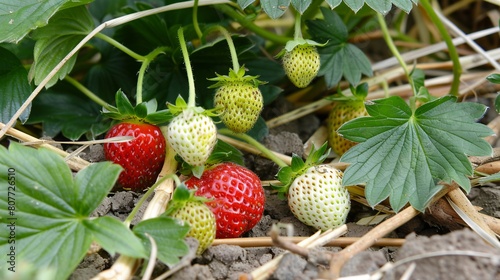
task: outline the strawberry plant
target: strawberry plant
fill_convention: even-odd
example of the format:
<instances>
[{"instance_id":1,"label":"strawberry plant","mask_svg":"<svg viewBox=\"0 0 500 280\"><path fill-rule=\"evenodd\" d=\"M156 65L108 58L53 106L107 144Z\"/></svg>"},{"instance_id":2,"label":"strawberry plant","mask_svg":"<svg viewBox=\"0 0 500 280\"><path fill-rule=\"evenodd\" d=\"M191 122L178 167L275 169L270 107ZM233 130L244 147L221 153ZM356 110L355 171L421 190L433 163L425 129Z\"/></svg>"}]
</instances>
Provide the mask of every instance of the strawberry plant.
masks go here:
<instances>
[{"instance_id":1,"label":"strawberry plant","mask_svg":"<svg viewBox=\"0 0 500 280\"><path fill-rule=\"evenodd\" d=\"M410 208L423 212L444 186L454 182L469 192L474 171L468 157L490 155L493 147L482 138L492 135L492 130L479 122L486 110L485 106L464 100L458 93L461 69L458 53L440 17L427 0L324 0L277 0L113 1L91 0L10 1L0 4L0 135L0 221L16 231L0 231L0 253L5 257L15 251L16 264L25 263L36 271L46 269L53 279L67 279L94 241L111 255L120 254L115 265L127 268L124 278L130 278L143 262L145 279L157 259L171 267L189 252L183 238L191 235L200 241L199 254L213 243L213 217L216 221L216 238L240 237L257 224L263 215L265 198L260 178L244 166L240 149L270 158L280 167L275 188L286 199L293 214L306 225L323 230L337 227L345 222L350 206L349 188L355 185L366 200L367 205L373 207L388 200L388 206L395 212ZM324 162L329 157L326 144L303 159L295 154L286 162L260 143L278 121L263 118L280 111L272 102L281 96L297 108L275 119L289 121L313 112L328 128L330 145L346 169L341 171ZM409 13L415 5L421 5L415 19L425 13L426 21L446 43L447 52L434 58L448 57L453 65L449 93L436 93L426 87L426 74L418 62L410 70L392 38L414 42L405 32ZM93 212L115 186L140 191L149 188L124 222L111 217L92 217ZM72 154L38 141L43 135L63 144L63 149L73 149L73 144L103 144L106 161L91 164ZM364 52L372 48L357 43L370 41L363 37L384 39L386 45L380 51L398 62L384 69ZM154 193L142 220L131 227L131 221L140 207ZM233 147L219 140L223 135L245 140L252 148L239 143ZM410 94L387 90L403 82L410 90ZM394 6L403 12L383 18ZM19 145L16 140L43 147L38 149ZM184 182L190 191L176 177L181 174L191 177ZM390 20L396 27L390 32L385 23ZM499 82L498 75L491 75L489 81ZM207 200L192 197L194 192ZM310 142L325 143L326 138ZM238 163L220 162L229 159Z\"/></svg>"}]
</instances>

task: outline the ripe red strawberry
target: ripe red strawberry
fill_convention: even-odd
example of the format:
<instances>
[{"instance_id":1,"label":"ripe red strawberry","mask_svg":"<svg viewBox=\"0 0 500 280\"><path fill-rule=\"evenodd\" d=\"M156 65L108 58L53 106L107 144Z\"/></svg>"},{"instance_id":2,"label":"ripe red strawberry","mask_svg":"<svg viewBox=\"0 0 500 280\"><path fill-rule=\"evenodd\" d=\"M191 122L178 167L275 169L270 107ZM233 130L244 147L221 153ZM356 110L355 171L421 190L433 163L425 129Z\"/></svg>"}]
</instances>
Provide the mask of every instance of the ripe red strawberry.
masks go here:
<instances>
[{"instance_id":1,"label":"ripe red strawberry","mask_svg":"<svg viewBox=\"0 0 500 280\"><path fill-rule=\"evenodd\" d=\"M258 176L248 169L236 164L228 162L224 162L216 165L205 170L203 174L199 179L193 176L185 182L186 186L191 189L197 188L196 195L214 199L206 203L213 212L216 218L217 228L216 238L235 238L240 236L254 227L260 220L263 214L265 200L264 191Z\"/></svg>"},{"instance_id":2,"label":"ripe red strawberry","mask_svg":"<svg viewBox=\"0 0 500 280\"><path fill-rule=\"evenodd\" d=\"M114 143L108 143L104 144L104 151L106 159L123 166L124 170L119 176L118 183L125 189L141 190L154 184L161 169L165 158L166 148L166 144L165 139L158 126L143 123L123 122L112 127L105 136L105 139L120 136L132 136L136 138L128 142Z\"/></svg>"},{"instance_id":3,"label":"ripe red strawberry","mask_svg":"<svg viewBox=\"0 0 500 280\"><path fill-rule=\"evenodd\" d=\"M316 77L320 68L320 57L318 52L316 46L305 43L306 44L299 44L294 47L290 50L286 50L284 54L282 59L284 71L292 83L299 88L304 88L310 84L312 80Z\"/></svg>"},{"instance_id":4,"label":"ripe red strawberry","mask_svg":"<svg viewBox=\"0 0 500 280\"><path fill-rule=\"evenodd\" d=\"M218 82L210 87L217 88L214 98L214 107L221 109L221 113L220 117L223 123L230 129L235 132L241 133L245 133L253 127L257 120L263 107L263 97L258 87L262 82L258 81L256 76L245 76L245 72L244 68L240 68L237 73L231 68L228 76L217 75L218 77L209 80Z\"/></svg>"}]
</instances>

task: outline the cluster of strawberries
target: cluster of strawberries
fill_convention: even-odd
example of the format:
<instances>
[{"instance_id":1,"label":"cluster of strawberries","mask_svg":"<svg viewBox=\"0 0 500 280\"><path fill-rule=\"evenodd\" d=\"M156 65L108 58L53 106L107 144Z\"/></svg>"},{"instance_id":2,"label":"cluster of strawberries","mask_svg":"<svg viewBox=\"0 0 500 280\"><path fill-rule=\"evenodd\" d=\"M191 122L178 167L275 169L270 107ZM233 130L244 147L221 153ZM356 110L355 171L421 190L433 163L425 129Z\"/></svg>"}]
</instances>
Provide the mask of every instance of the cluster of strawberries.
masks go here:
<instances>
[{"instance_id":1,"label":"cluster of strawberries","mask_svg":"<svg viewBox=\"0 0 500 280\"><path fill-rule=\"evenodd\" d=\"M167 145L186 163L194 168L202 166L202 173L193 175L181 185L191 190L182 200L175 201L175 196L167 211L171 216L187 221L191 226L190 235L200 240L199 254L209 246L215 237L220 238L238 237L255 226L263 215L265 198L264 191L258 176L246 168L235 163L225 162L205 167L207 160L213 151L217 141L217 129L211 117L212 110L191 106L179 98L175 105L169 104L171 118L167 126L162 129L156 123L132 114L125 117L119 117L120 121L107 132L106 139L121 136L133 136L133 140L118 143L111 142L104 145L106 159L123 166L118 182L125 189L140 190L150 187L155 183L164 163ZM305 163L286 168L279 177L285 187L280 189L288 198L290 208L299 220L311 226L321 229L326 229L338 226L344 223L350 207L349 193L341 184L342 172L325 165L319 165L324 158L315 153L315 159L308 159ZM218 75L213 79L216 90L214 100L215 110L226 127L237 133L245 133L255 125L263 107L263 98L258 86L262 83L256 77L245 75L244 67L237 69L230 69L228 76ZM304 40L292 44L293 48L284 50L282 54L284 70L291 82L300 88L308 86L318 73L320 66L320 59L316 47ZM120 106L133 107L122 93L117 99L117 112L124 111ZM319 150L324 153L327 149Z\"/></svg>"}]
</instances>

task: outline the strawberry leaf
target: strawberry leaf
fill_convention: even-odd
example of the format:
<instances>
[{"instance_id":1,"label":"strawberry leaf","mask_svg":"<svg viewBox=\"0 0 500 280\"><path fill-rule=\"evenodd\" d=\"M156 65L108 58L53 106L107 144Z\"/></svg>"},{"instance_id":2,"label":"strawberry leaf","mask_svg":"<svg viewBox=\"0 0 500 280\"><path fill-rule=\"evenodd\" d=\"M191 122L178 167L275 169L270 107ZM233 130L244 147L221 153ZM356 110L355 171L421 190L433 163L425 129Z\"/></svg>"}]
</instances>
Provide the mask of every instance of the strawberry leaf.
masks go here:
<instances>
[{"instance_id":1,"label":"strawberry leaf","mask_svg":"<svg viewBox=\"0 0 500 280\"><path fill-rule=\"evenodd\" d=\"M86 35L92 31L94 23L91 16L85 6L80 6L60 11L51 18L48 25L33 32L33 37L36 41L34 52L34 62L29 73L30 79L34 79L35 84L39 85L53 69ZM58 79L63 79L72 69L76 61L76 56L72 56L66 63L51 80L47 83L46 87L50 87L56 83Z\"/></svg>"},{"instance_id":2,"label":"strawberry leaf","mask_svg":"<svg viewBox=\"0 0 500 280\"><path fill-rule=\"evenodd\" d=\"M485 114L485 106L477 103L457 103L455 97L446 96L425 104L413 112L402 98L395 96L374 101L365 105L370 116L356 119L346 123L339 129L339 133L348 139L359 143L342 156L341 161L351 163L344 173L343 185L366 183L365 194L370 205L374 206L389 197L392 208L397 212L408 202L419 211L423 211L431 199L441 188L438 184L441 181L449 183L455 180L465 191L470 191L470 182L467 176L472 175L473 169L466 155L486 156L491 154L492 148L483 138L493 133L486 125L475 122Z\"/></svg>"},{"instance_id":3,"label":"strawberry leaf","mask_svg":"<svg viewBox=\"0 0 500 280\"><path fill-rule=\"evenodd\" d=\"M11 143L8 150L0 145L0 214L3 223L8 223L12 225L15 232L15 243L12 243L13 239L6 230L0 231L0 253L4 256L15 247L17 262L29 262L37 268L46 268L53 269L56 273L55 279L66 279L82 260L92 241L93 232L84 225L88 219L88 214L92 212L112 188L122 168L109 162L96 163L80 171L75 178L67 165L61 157L53 152L42 148L37 150L15 143ZM122 250L116 247L117 252ZM110 248L109 244L104 246Z\"/></svg>"},{"instance_id":4,"label":"strawberry leaf","mask_svg":"<svg viewBox=\"0 0 500 280\"><path fill-rule=\"evenodd\" d=\"M185 242L184 239L190 229L188 225L179 225L176 220L170 217L160 216L160 217L144 220L139 223L133 228L133 232L140 237L145 244L151 244L146 234L149 234L155 241L158 247L158 259L170 266L174 265L179 262L179 257L183 256L188 253L188 246ZM148 246L149 249L152 246Z\"/></svg>"},{"instance_id":5,"label":"strawberry leaf","mask_svg":"<svg viewBox=\"0 0 500 280\"><path fill-rule=\"evenodd\" d=\"M290 4L290 0L269 0L267 1L263 1L262 0L261 5L264 11L267 15L273 19L276 19L280 17L285 13L288 8Z\"/></svg>"},{"instance_id":6,"label":"strawberry leaf","mask_svg":"<svg viewBox=\"0 0 500 280\"><path fill-rule=\"evenodd\" d=\"M60 8L68 4L67 2L73 2L74 5L82 5L87 4L90 0L82 1L56 0L49 1L27 0L21 1L11 0L2 2L2 8L0 12L0 24L2 27L0 30L0 42L9 42L18 43L23 38L32 30L42 26L46 25L50 17Z\"/></svg>"},{"instance_id":7,"label":"strawberry leaf","mask_svg":"<svg viewBox=\"0 0 500 280\"><path fill-rule=\"evenodd\" d=\"M21 62L15 55L4 48L0 47L0 91L3 94L0 94L0 122L7 123L21 106L31 93L31 87L28 82L27 76L28 73L21 63ZM21 122L25 122L29 115L31 108L31 104L23 113L20 117Z\"/></svg>"},{"instance_id":8,"label":"strawberry leaf","mask_svg":"<svg viewBox=\"0 0 500 280\"><path fill-rule=\"evenodd\" d=\"M324 76L327 86L330 88L337 84L343 76L351 85L357 85L360 81L362 75L371 76L373 75L370 62L366 56L359 48L352 44L348 43L348 35L347 28L340 17L333 11L323 7L321 9L324 19L313 20L306 22L310 33L315 41L322 42L327 42L325 47L318 48L321 60L321 64L318 76Z\"/></svg>"}]
</instances>

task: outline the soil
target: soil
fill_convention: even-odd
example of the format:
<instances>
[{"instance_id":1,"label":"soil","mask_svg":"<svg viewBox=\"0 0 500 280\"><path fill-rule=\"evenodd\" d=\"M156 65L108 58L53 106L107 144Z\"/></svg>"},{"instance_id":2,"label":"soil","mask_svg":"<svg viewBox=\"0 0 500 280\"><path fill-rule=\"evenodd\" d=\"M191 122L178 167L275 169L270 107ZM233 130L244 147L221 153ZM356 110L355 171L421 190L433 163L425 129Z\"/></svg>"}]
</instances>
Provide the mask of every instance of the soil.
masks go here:
<instances>
[{"instance_id":1,"label":"soil","mask_svg":"<svg viewBox=\"0 0 500 280\"><path fill-rule=\"evenodd\" d=\"M461 225L445 226L429 219L429 215L420 215L393 232L388 237L407 238L402 247L373 247L355 256L343 267L341 276L351 276L368 274L384 268L385 273L382 279L401 279L405 273L410 273L410 279L500 279L500 251L486 244L479 235ZM239 279L240 275L251 272L286 251L276 247L255 247L247 248L224 244L210 247L201 256L185 259L185 266L167 279L183 280L202 279ZM270 134L262 141L269 149L289 155L304 153L304 143L321 125L321 116L309 115L298 120L279 127L270 129ZM286 254L269 279L283 280L298 279L319 279L328 267L317 262L313 255L325 256L326 252L335 252L343 249L338 247L321 247L314 250L317 254L311 254L308 259L294 254ZM315 230L301 223L293 216L284 200L280 200L275 193L266 191L266 203L264 215L259 224L242 237L254 237L267 236L272 225L278 223L293 224L294 236L311 236ZM118 191L109 195L95 212L96 216L113 215L123 220L130 212L142 194L128 191ZM494 217L500 218L500 188L495 185L473 188L469 196L473 204L483 208L483 212ZM110 256L102 250L85 258L70 279L74 280L89 279L111 266L116 256ZM348 236L355 237L362 236L373 227L356 225L359 218L377 214L374 210L353 201L351 213L348 218ZM245 155L245 164L264 180L274 179L279 168L269 160L253 155ZM263 112L263 116L268 119L289 111L291 105L280 99ZM95 145L81 157L93 162L102 160L102 147ZM153 276L157 276L168 270L165 265L158 263ZM189 239L189 243L196 249L196 240ZM137 223L141 216L141 211L132 223ZM147 207L147 203L143 207L142 211Z\"/></svg>"}]
</instances>

